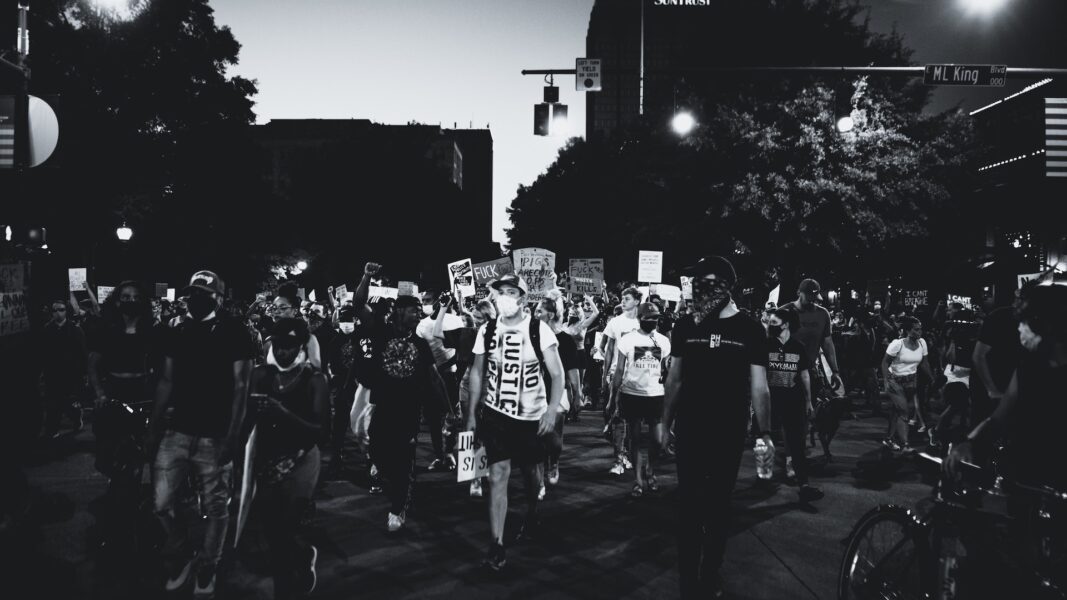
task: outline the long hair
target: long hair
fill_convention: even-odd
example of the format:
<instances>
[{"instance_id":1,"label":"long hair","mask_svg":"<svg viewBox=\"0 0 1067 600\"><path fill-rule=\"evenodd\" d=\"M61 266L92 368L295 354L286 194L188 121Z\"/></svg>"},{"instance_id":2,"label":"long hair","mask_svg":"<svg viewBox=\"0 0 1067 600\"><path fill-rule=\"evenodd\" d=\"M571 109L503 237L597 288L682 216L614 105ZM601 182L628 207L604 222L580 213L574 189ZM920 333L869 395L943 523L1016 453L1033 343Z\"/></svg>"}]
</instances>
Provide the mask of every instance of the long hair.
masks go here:
<instances>
[{"instance_id":1,"label":"long hair","mask_svg":"<svg viewBox=\"0 0 1067 600\"><path fill-rule=\"evenodd\" d=\"M138 310L135 314L137 321L137 328L139 333L143 326L150 328L154 323L151 305L145 286L136 281L126 280L115 287L112 293L101 306L101 315L105 324L112 326L124 326L123 315L119 308L122 291L127 288L134 288L138 293Z\"/></svg>"}]
</instances>

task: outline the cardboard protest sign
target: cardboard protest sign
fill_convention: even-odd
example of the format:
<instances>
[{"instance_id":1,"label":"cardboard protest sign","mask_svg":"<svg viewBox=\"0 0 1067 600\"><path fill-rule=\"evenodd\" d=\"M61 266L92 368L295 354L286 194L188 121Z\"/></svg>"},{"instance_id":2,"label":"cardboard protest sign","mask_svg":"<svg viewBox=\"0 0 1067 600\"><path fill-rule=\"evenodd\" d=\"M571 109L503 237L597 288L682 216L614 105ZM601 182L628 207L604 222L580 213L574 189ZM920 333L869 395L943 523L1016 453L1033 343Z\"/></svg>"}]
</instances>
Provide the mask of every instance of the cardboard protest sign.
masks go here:
<instances>
[{"instance_id":1,"label":"cardboard protest sign","mask_svg":"<svg viewBox=\"0 0 1067 600\"><path fill-rule=\"evenodd\" d=\"M74 291L87 290L87 268L68 268L68 274L69 290L73 292Z\"/></svg>"},{"instance_id":2,"label":"cardboard protest sign","mask_svg":"<svg viewBox=\"0 0 1067 600\"><path fill-rule=\"evenodd\" d=\"M680 278L681 286L680 284L681 294L682 298L686 300L693 300L692 291L692 282L693 278L686 276L681 276Z\"/></svg>"},{"instance_id":3,"label":"cardboard protest sign","mask_svg":"<svg viewBox=\"0 0 1067 600\"><path fill-rule=\"evenodd\" d=\"M680 302L681 298L681 289L677 286L662 283L655 285L653 290L649 291L651 295L657 295L665 301L674 302Z\"/></svg>"},{"instance_id":4,"label":"cardboard protest sign","mask_svg":"<svg viewBox=\"0 0 1067 600\"><path fill-rule=\"evenodd\" d=\"M6 292L0 292L0 336L4 336L26 332L30 330L29 314L26 303L26 291L18 291Z\"/></svg>"},{"instance_id":5,"label":"cardboard protest sign","mask_svg":"<svg viewBox=\"0 0 1067 600\"><path fill-rule=\"evenodd\" d=\"M408 281L400 281L398 285L398 296L417 296L419 291L418 287L415 283Z\"/></svg>"},{"instance_id":6,"label":"cardboard protest sign","mask_svg":"<svg viewBox=\"0 0 1067 600\"><path fill-rule=\"evenodd\" d=\"M973 310L974 306L973 299L969 296L961 295L947 294L946 301L948 305L955 303L961 304L967 310Z\"/></svg>"},{"instance_id":7,"label":"cardboard protest sign","mask_svg":"<svg viewBox=\"0 0 1067 600\"><path fill-rule=\"evenodd\" d=\"M26 265L22 263L10 263L6 264L0 264L0 292L21 292L26 291L25 278Z\"/></svg>"},{"instance_id":8,"label":"cardboard protest sign","mask_svg":"<svg viewBox=\"0 0 1067 600\"><path fill-rule=\"evenodd\" d=\"M543 299L546 292L555 286L555 253L546 249L536 248L526 248L513 250L513 260L516 272L526 283L528 287L527 302L538 302Z\"/></svg>"},{"instance_id":9,"label":"cardboard protest sign","mask_svg":"<svg viewBox=\"0 0 1067 600\"><path fill-rule=\"evenodd\" d=\"M457 482L461 483L489 475L488 461L484 446L474 449L474 432L468 431L458 433L457 460Z\"/></svg>"},{"instance_id":10,"label":"cardboard protest sign","mask_svg":"<svg viewBox=\"0 0 1067 600\"><path fill-rule=\"evenodd\" d=\"M168 283L156 283L153 297L158 298L163 298L166 296L168 288Z\"/></svg>"},{"instance_id":11,"label":"cardboard protest sign","mask_svg":"<svg viewBox=\"0 0 1067 600\"><path fill-rule=\"evenodd\" d=\"M102 305L110 296L114 291L115 288L112 286L97 286L97 302Z\"/></svg>"},{"instance_id":12,"label":"cardboard protest sign","mask_svg":"<svg viewBox=\"0 0 1067 600\"><path fill-rule=\"evenodd\" d=\"M638 275L638 281L644 283L660 283L662 279L663 251L651 251L639 250Z\"/></svg>"},{"instance_id":13,"label":"cardboard protest sign","mask_svg":"<svg viewBox=\"0 0 1067 600\"><path fill-rule=\"evenodd\" d=\"M453 293L459 292L462 297L469 297L475 294L475 284L471 259L467 258L448 264L449 279L451 288Z\"/></svg>"},{"instance_id":14,"label":"cardboard protest sign","mask_svg":"<svg viewBox=\"0 0 1067 600\"><path fill-rule=\"evenodd\" d=\"M903 302L904 306L926 306L928 299L928 290L908 290L903 292Z\"/></svg>"},{"instance_id":15,"label":"cardboard protest sign","mask_svg":"<svg viewBox=\"0 0 1067 600\"><path fill-rule=\"evenodd\" d=\"M511 259L505 257L495 260L473 264L474 279L476 284L485 284L499 279L504 275L515 272L514 265Z\"/></svg>"},{"instance_id":16,"label":"cardboard protest sign","mask_svg":"<svg viewBox=\"0 0 1067 600\"><path fill-rule=\"evenodd\" d=\"M576 294L589 295L598 295L604 291L604 260L600 258L578 258L569 260L569 269L568 292Z\"/></svg>"}]
</instances>

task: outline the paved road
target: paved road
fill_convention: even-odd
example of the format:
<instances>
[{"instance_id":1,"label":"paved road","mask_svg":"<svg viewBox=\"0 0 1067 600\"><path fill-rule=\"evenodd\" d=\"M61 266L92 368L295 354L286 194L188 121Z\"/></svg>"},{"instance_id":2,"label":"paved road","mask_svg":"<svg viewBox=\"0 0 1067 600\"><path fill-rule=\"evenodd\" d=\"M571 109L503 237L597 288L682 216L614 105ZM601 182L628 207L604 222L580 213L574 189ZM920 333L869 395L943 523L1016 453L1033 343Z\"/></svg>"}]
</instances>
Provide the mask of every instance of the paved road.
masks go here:
<instances>
[{"instance_id":1,"label":"paved road","mask_svg":"<svg viewBox=\"0 0 1067 600\"><path fill-rule=\"evenodd\" d=\"M488 527L484 501L468 497L466 485L454 483L454 475L423 472L430 459L426 434L419 452L420 471L415 504L404 531L392 535L386 531L387 500L367 493L362 469L353 469L353 481L326 481L318 497L315 524L320 551L318 598L582 598L673 598L677 596L675 470L672 461L660 468L661 493L640 499L629 498L633 472L619 478L608 473L612 452L599 434L599 417L587 412L580 424L568 426L560 484L550 490L542 509L546 541L509 547L509 577L490 577L479 567L488 543ZM795 489L783 482L781 472L770 484L756 479L752 452L746 452L733 498L734 520L723 573L730 597L758 599L833 598L844 537L863 512L880 503L912 504L930 492L910 463L882 459L876 443L884 435L885 420L861 415L861 419L844 421L833 446L835 461L814 470L812 479L827 495L811 507L798 504ZM67 438L60 457L27 468L32 485L46 492L64 494L74 501L73 517L46 526L41 551L74 569L85 598L98 579L84 537L93 521L87 503L104 491L105 480L92 469L91 433ZM235 564L226 577L223 597L245 600L273 597L256 523L252 523ZM521 483L517 476L512 483L512 511L507 534L513 537L522 513ZM120 591L103 585L96 597L115 597Z\"/></svg>"}]
</instances>

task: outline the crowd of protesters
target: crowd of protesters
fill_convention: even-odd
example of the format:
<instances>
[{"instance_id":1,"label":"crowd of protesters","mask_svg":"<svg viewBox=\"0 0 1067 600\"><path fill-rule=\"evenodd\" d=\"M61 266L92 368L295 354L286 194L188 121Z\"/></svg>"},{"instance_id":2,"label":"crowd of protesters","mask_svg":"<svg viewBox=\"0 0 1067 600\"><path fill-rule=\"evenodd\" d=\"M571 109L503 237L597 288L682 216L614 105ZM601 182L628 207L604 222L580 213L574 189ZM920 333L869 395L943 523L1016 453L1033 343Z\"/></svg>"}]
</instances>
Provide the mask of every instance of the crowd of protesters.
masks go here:
<instances>
[{"instance_id":1,"label":"crowd of protesters","mask_svg":"<svg viewBox=\"0 0 1067 600\"><path fill-rule=\"evenodd\" d=\"M497 573L506 567L504 531L511 467L522 470L527 513L518 538L535 539L540 531L537 507L559 481L566 425L585 411L598 411L614 459L603 468L626 481L635 499L661 490L656 468L672 457L678 464L680 581L685 599L721 596L719 570L725 549L730 497L745 447L756 445L758 478L773 479L776 443L784 448L777 460L802 502L818 501L824 493L812 484L807 438L819 438L824 462L832 460L831 444L838 421L862 407L887 418L884 451L897 454L959 441L953 460L971 456L971 439L989 440L1023 396L1030 427L1043 427L1034 403L1046 383L1064 384L1062 362L1023 367L1032 352L1063 352L1063 290L1020 290L1013 308L941 302L933 307L892 307L876 299L828 305L816 280L801 281L794 301L749 306L737 300L737 274L728 260L710 256L684 271L693 282L691 298L673 303L623 283L592 297L552 290L540 302L529 302L527 282L513 274L492 282L489 298L462 298L449 292L371 299L369 289L383 267L369 262L351 299L335 298L332 290L319 302L308 301L290 284L247 306L227 299L224 281L212 271L196 272L174 302L153 297L137 282L124 282L105 300L58 300L47 307L51 318L39 336L46 439L83 429L83 410L92 408L98 468L110 478L106 506L96 517L104 530L129 530L142 476L151 473L151 510L162 526L166 590L175 592L192 579L197 597L212 597L231 522L230 499L238 496L241 469L250 470L258 490L255 503L266 519L276 597L304 596L315 588L318 549L304 539L319 478L346 476L354 454L367 456L372 492L388 497L387 530L403 529L416 486L416 448L422 423L428 428L434 458L427 470L454 472L456 433L474 431L489 460L489 476L470 483L470 496L488 496L490 537L485 565ZM257 448L251 465L244 465L246 442L254 430ZM207 522L191 542L191 515Z\"/></svg>"}]
</instances>

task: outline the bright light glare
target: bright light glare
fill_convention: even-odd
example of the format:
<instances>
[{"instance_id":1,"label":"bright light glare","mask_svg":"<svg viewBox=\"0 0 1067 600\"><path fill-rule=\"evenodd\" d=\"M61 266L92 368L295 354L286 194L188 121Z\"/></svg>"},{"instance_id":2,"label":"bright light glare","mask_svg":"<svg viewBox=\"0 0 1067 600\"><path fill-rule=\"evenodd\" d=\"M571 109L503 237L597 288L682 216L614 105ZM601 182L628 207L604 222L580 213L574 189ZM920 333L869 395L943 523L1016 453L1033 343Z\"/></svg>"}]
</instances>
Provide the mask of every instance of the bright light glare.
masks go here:
<instances>
[{"instance_id":1,"label":"bright light glare","mask_svg":"<svg viewBox=\"0 0 1067 600\"><path fill-rule=\"evenodd\" d=\"M1007 0L959 0L959 4L967 11L973 14L980 15L991 15L1003 7L1007 2Z\"/></svg>"},{"instance_id":2,"label":"bright light glare","mask_svg":"<svg viewBox=\"0 0 1067 600\"><path fill-rule=\"evenodd\" d=\"M308 267L308 263L302 260L297 262L296 266L297 270L302 271L306 270Z\"/></svg>"},{"instance_id":3,"label":"bright light glare","mask_svg":"<svg viewBox=\"0 0 1067 600\"><path fill-rule=\"evenodd\" d=\"M852 130L854 126L854 121L851 116L846 115L838 119L836 126L839 132L844 133Z\"/></svg>"},{"instance_id":4,"label":"bright light glare","mask_svg":"<svg viewBox=\"0 0 1067 600\"><path fill-rule=\"evenodd\" d=\"M131 20L139 15L145 8L145 4L147 0L91 0L91 4L98 12L103 13L116 20Z\"/></svg>"},{"instance_id":5,"label":"bright light glare","mask_svg":"<svg viewBox=\"0 0 1067 600\"><path fill-rule=\"evenodd\" d=\"M296 268L291 270L291 275L295 276L300 275L303 271L302 269Z\"/></svg>"},{"instance_id":6,"label":"bright light glare","mask_svg":"<svg viewBox=\"0 0 1067 600\"><path fill-rule=\"evenodd\" d=\"M116 229L116 234L117 238L121 241L128 241L132 238L133 234L133 230L127 226L124 225Z\"/></svg>"},{"instance_id":7,"label":"bright light glare","mask_svg":"<svg viewBox=\"0 0 1067 600\"><path fill-rule=\"evenodd\" d=\"M570 131L569 119L564 117L556 117L551 121L550 130L550 135L555 136L568 135Z\"/></svg>"},{"instance_id":8,"label":"bright light glare","mask_svg":"<svg viewBox=\"0 0 1067 600\"><path fill-rule=\"evenodd\" d=\"M675 133L681 136L685 136L692 132L696 125L695 118L688 112L679 112L672 118L671 126Z\"/></svg>"},{"instance_id":9,"label":"bright light glare","mask_svg":"<svg viewBox=\"0 0 1067 600\"><path fill-rule=\"evenodd\" d=\"M6 226L4 236L6 241L10 242L12 239L12 233L13 235L12 229L10 226Z\"/></svg>"}]
</instances>

